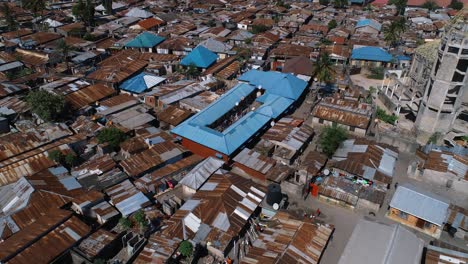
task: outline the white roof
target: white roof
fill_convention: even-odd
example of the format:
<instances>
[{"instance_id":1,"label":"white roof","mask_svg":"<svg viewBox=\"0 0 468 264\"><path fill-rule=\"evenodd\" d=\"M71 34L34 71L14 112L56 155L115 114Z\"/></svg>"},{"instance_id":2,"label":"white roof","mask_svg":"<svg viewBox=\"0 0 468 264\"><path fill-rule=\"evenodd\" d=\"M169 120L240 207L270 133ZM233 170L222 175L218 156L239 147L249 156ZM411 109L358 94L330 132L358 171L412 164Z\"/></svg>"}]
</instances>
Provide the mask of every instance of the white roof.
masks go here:
<instances>
[{"instance_id":1,"label":"white roof","mask_svg":"<svg viewBox=\"0 0 468 264\"><path fill-rule=\"evenodd\" d=\"M419 264L421 260L422 252L424 245L424 241L420 239L414 234L400 225L388 225L361 219L356 226L342 254L338 264L398 264L402 263L409 264Z\"/></svg>"},{"instance_id":2,"label":"white roof","mask_svg":"<svg viewBox=\"0 0 468 264\"><path fill-rule=\"evenodd\" d=\"M152 13L145 10L140 9L135 7L136 8L133 8L128 12L125 14L125 16L130 17L147 18L152 17L153 15Z\"/></svg>"},{"instance_id":3,"label":"white roof","mask_svg":"<svg viewBox=\"0 0 468 264\"><path fill-rule=\"evenodd\" d=\"M147 87L147 88L151 88L165 81L167 79L162 77L151 75L145 75L143 78Z\"/></svg>"},{"instance_id":4,"label":"white roof","mask_svg":"<svg viewBox=\"0 0 468 264\"><path fill-rule=\"evenodd\" d=\"M407 184L398 187L390 203L390 206L404 212L412 215L439 226L442 226L446 219L448 212L449 203L442 198L425 192L424 190L420 190L413 186Z\"/></svg>"},{"instance_id":5,"label":"white roof","mask_svg":"<svg viewBox=\"0 0 468 264\"><path fill-rule=\"evenodd\" d=\"M198 190L209 177L220 168L224 163L224 161L211 157L209 157L200 163L189 172L180 182L180 184L184 185L193 189Z\"/></svg>"}]
</instances>

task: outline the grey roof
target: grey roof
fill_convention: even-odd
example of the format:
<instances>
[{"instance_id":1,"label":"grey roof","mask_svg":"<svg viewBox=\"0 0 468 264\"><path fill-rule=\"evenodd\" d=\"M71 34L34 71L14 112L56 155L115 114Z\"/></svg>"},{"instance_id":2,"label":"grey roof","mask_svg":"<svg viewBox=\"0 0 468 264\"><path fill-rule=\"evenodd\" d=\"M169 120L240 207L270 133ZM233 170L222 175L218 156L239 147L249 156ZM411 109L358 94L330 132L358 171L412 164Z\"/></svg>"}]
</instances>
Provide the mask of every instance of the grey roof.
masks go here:
<instances>
[{"instance_id":1,"label":"grey roof","mask_svg":"<svg viewBox=\"0 0 468 264\"><path fill-rule=\"evenodd\" d=\"M199 189L208 178L221 167L224 163L223 161L212 157L209 157L200 163L189 172L180 182L180 184L187 186L195 190Z\"/></svg>"},{"instance_id":2,"label":"grey roof","mask_svg":"<svg viewBox=\"0 0 468 264\"><path fill-rule=\"evenodd\" d=\"M424 241L420 239L410 231L400 225L388 225L361 219L356 226L342 254L338 264L398 264L402 263L409 264L419 264L421 260L422 252L424 245Z\"/></svg>"},{"instance_id":3,"label":"grey roof","mask_svg":"<svg viewBox=\"0 0 468 264\"><path fill-rule=\"evenodd\" d=\"M442 198L418 189L411 185L407 184L398 187L390 203L390 206L404 212L415 216L431 223L442 226L446 219L448 213L449 203Z\"/></svg>"},{"instance_id":4,"label":"grey roof","mask_svg":"<svg viewBox=\"0 0 468 264\"><path fill-rule=\"evenodd\" d=\"M23 63L18 61L15 61L1 65L0 66L0 72L6 71L20 67L24 66L23 65Z\"/></svg>"},{"instance_id":5,"label":"grey roof","mask_svg":"<svg viewBox=\"0 0 468 264\"><path fill-rule=\"evenodd\" d=\"M209 50L216 53L224 53L231 50L232 48L232 46L226 43L225 43L211 38L201 42L200 43L198 46L203 46Z\"/></svg>"}]
</instances>

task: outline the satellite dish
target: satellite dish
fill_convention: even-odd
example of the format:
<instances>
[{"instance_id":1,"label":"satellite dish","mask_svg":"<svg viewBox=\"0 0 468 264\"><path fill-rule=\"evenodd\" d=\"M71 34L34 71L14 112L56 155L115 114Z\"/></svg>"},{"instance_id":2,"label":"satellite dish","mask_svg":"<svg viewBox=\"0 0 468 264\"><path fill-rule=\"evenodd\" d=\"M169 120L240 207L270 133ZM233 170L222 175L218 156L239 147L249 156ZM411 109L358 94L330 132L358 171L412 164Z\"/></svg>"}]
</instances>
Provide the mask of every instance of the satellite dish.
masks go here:
<instances>
[{"instance_id":1,"label":"satellite dish","mask_svg":"<svg viewBox=\"0 0 468 264\"><path fill-rule=\"evenodd\" d=\"M270 125L273 127L275 124L275 122L273 121L271 121Z\"/></svg>"},{"instance_id":2,"label":"satellite dish","mask_svg":"<svg viewBox=\"0 0 468 264\"><path fill-rule=\"evenodd\" d=\"M262 89L262 85L258 85L257 89L258 87L258 89Z\"/></svg>"},{"instance_id":3,"label":"satellite dish","mask_svg":"<svg viewBox=\"0 0 468 264\"><path fill-rule=\"evenodd\" d=\"M238 106L239 106L239 102L236 102L235 105Z\"/></svg>"},{"instance_id":4,"label":"satellite dish","mask_svg":"<svg viewBox=\"0 0 468 264\"><path fill-rule=\"evenodd\" d=\"M278 203L274 203L273 205L273 209L276 210L280 209L279 208L279 204Z\"/></svg>"},{"instance_id":5,"label":"satellite dish","mask_svg":"<svg viewBox=\"0 0 468 264\"><path fill-rule=\"evenodd\" d=\"M324 169L323 174L327 176L331 173L330 172L328 169Z\"/></svg>"}]
</instances>

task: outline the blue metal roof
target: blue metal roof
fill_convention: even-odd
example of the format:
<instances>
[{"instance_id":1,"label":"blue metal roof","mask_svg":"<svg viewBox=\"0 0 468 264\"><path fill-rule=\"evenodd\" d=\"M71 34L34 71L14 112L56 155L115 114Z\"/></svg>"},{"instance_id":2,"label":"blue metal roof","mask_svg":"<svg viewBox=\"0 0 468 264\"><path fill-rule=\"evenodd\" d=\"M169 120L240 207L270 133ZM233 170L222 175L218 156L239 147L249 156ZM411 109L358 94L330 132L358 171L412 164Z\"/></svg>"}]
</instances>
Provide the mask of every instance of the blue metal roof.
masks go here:
<instances>
[{"instance_id":1,"label":"blue metal roof","mask_svg":"<svg viewBox=\"0 0 468 264\"><path fill-rule=\"evenodd\" d=\"M302 94L307 86L307 83L303 80L300 79L289 73L283 73L271 71L267 72L255 70L250 70L239 77L239 80L248 82L253 85L258 86L259 85L269 93L295 100L299 98Z\"/></svg>"},{"instance_id":2,"label":"blue metal roof","mask_svg":"<svg viewBox=\"0 0 468 264\"><path fill-rule=\"evenodd\" d=\"M120 89L134 93L141 93L151 88L161 82L165 80L165 79L155 75L143 72L123 82L119 87ZM150 79L151 77L151 80L147 80ZM159 82L157 81L160 80Z\"/></svg>"},{"instance_id":3,"label":"blue metal roof","mask_svg":"<svg viewBox=\"0 0 468 264\"><path fill-rule=\"evenodd\" d=\"M202 68L207 68L217 61L218 55L214 53L206 48L202 46L198 46L194 49L187 55L181 60L180 64L184 66L189 66L193 64L197 67Z\"/></svg>"},{"instance_id":4,"label":"blue metal roof","mask_svg":"<svg viewBox=\"0 0 468 264\"><path fill-rule=\"evenodd\" d=\"M165 40L166 39L150 32L145 31L137 36L132 40L125 44L125 47L138 48L151 48L159 44Z\"/></svg>"},{"instance_id":5,"label":"blue metal roof","mask_svg":"<svg viewBox=\"0 0 468 264\"><path fill-rule=\"evenodd\" d=\"M388 62L392 61L393 58L394 57L382 48L378 47L366 46L368 47L363 47L354 49L352 52L351 59L356 60L378 61L383 62Z\"/></svg>"},{"instance_id":6,"label":"blue metal roof","mask_svg":"<svg viewBox=\"0 0 468 264\"><path fill-rule=\"evenodd\" d=\"M411 58L407 56L401 55L400 55L396 57L399 61L407 61L411 60Z\"/></svg>"},{"instance_id":7,"label":"blue metal roof","mask_svg":"<svg viewBox=\"0 0 468 264\"><path fill-rule=\"evenodd\" d=\"M381 30L381 24L376 21L372 19L362 19L357 22L356 27L357 28L368 26L369 26L379 31ZM363 1L359 2L355 2L358 3L362 3Z\"/></svg>"},{"instance_id":8,"label":"blue metal roof","mask_svg":"<svg viewBox=\"0 0 468 264\"><path fill-rule=\"evenodd\" d=\"M229 155L233 153L253 136L270 121L280 116L285 110L289 108L305 89L308 84L292 75L275 72L261 72L253 70L243 75L244 80L252 79L253 81L249 83L240 83L231 89L210 105L175 128L170 132L186 138L217 151L224 154ZM239 102L245 97L255 91L256 87L260 85L265 89L265 93L255 100L263 104L255 110L251 111L221 132L207 127L229 111ZM288 97L295 97L294 99Z\"/></svg>"}]
</instances>

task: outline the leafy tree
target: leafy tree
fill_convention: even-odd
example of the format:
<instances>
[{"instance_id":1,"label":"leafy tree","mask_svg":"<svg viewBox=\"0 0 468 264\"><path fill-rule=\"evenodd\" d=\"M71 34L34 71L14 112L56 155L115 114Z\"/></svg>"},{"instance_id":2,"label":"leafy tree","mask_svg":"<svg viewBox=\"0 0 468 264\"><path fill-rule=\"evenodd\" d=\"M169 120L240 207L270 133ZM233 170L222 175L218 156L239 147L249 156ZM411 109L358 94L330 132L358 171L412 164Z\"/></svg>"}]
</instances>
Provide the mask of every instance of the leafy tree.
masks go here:
<instances>
[{"instance_id":1,"label":"leafy tree","mask_svg":"<svg viewBox=\"0 0 468 264\"><path fill-rule=\"evenodd\" d=\"M147 224L147 222L145 214L143 210L139 210L135 213L134 218L137 223L139 223L140 227L145 227Z\"/></svg>"},{"instance_id":2,"label":"leafy tree","mask_svg":"<svg viewBox=\"0 0 468 264\"><path fill-rule=\"evenodd\" d=\"M60 117L64 110L65 102L63 96L53 94L48 92L44 90L38 90L32 91L26 96L26 101L30 108L31 108L32 112L39 116L42 120L47 121L55 121Z\"/></svg>"},{"instance_id":3,"label":"leafy tree","mask_svg":"<svg viewBox=\"0 0 468 264\"><path fill-rule=\"evenodd\" d=\"M125 217L123 217L119 219L119 226L120 224L123 228L128 229L132 227L132 223L131 220Z\"/></svg>"},{"instance_id":4,"label":"leafy tree","mask_svg":"<svg viewBox=\"0 0 468 264\"><path fill-rule=\"evenodd\" d=\"M394 125L397 120L398 120L398 116L391 114L393 115L387 114L385 110L379 107L377 108L376 117L379 119L389 124L390 124Z\"/></svg>"},{"instance_id":5,"label":"leafy tree","mask_svg":"<svg viewBox=\"0 0 468 264\"><path fill-rule=\"evenodd\" d=\"M83 37L84 40L89 41L94 41L96 40L95 36L88 32L86 32Z\"/></svg>"},{"instance_id":6,"label":"leafy tree","mask_svg":"<svg viewBox=\"0 0 468 264\"><path fill-rule=\"evenodd\" d=\"M427 144L437 144L438 140L441 138L442 134L440 132L436 132L432 134L429 139L428 138Z\"/></svg>"},{"instance_id":7,"label":"leafy tree","mask_svg":"<svg viewBox=\"0 0 468 264\"><path fill-rule=\"evenodd\" d=\"M192 255L193 250L193 246L189 241L185 240L180 243L180 245L179 250L182 256L186 257L186 258Z\"/></svg>"},{"instance_id":8,"label":"leafy tree","mask_svg":"<svg viewBox=\"0 0 468 264\"><path fill-rule=\"evenodd\" d=\"M3 3L1 7L1 12L3 13L4 19L9 31L12 31L17 29L18 28L18 24L14 16L14 12L12 11L7 3Z\"/></svg>"},{"instance_id":9,"label":"leafy tree","mask_svg":"<svg viewBox=\"0 0 468 264\"><path fill-rule=\"evenodd\" d=\"M127 135L122 131L114 127L107 127L109 128L105 128L98 132L97 139L99 143L109 143L109 145L115 149L116 149L121 145L119 144L123 142L127 139Z\"/></svg>"},{"instance_id":10,"label":"leafy tree","mask_svg":"<svg viewBox=\"0 0 468 264\"><path fill-rule=\"evenodd\" d=\"M424 8L428 9L429 11L433 11L439 8L440 8L436 3L436 2L432 0L429 0L425 2L422 6Z\"/></svg>"},{"instance_id":11,"label":"leafy tree","mask_svg":"<svg viewBox=\"0 0 468 264\"><path fill-rule=\"evenodd\" d=\"M348 1L346 0L333 0L333 6L336 8L343 8L347 6L348 5Z\"/></svg>"},{"instance_id":12,"label":"leafy tree","mask_svg":"<svg viewBox=\"0 0 468 264\"><path fill-rule=\"evenodd\" d=\"M68 153L64 158L65 162L68 166L72 167L76 165L78 161L78 157L75 155L71 153Z\"/></svg>"},{"instance_id":13,"label":"leafy tree","mask_svg":"<svg viewBox=\"0 0 468 264\"><path fill-rule=\"evenodd\" d=\"M52 160L57 163L61 163L62 162L64 158L64 154L59 150L52 150L47 154L49 154L48 157L51 161Z\"/></svg>"},{"instance_id":14,"label":"leafy tree","mask_svg":"<svg viewBox=\"0 0 468 264\"><path fill-rule=\"evenodd\" d=\"M328 6L330 2L329 0L319 0L320 5Z\"/></svg>"},{"instance_id":15,"label":"leafy tree","mask_svg":"<svg viewBox=\"0 0 468 264\"><path fill-rule=\"evenodd\" d=\"M330 30L336 28L338 25L336 20L334 19L332 19L328 24L328 29Z\"/></svg>"},{"instance_id":16,"label":"leafy tree","mask_svg":"<svg viewBox=\"0 0 468 264\"><path fill-rule=\"evenodd\" d=\"M407 5L407 0L390 0L389 3L391 5L395 5L398 11L399 16L400 15L403 15L405 11L405 9Z\"/></svg>"},{"instance_id":17,"label":"leafy tree","mask_svg":"<svg viewBox=\"0 0 468 264\"><path fill-rule=\"evenodd\" d=\"M215 27L216 25L216 21L214 19L210 19L207 23L207 26L210 27Z\"/></svg>"},{"instance_id":18,"label":"leafy tree","mask_svg":"<svg viewBox=\"0 0 468 264\"><path fill-rule=\"evenodd\" d=\"M456 9L454 10L459 10L463 9L464 5L463 3L457 0L452 0L449 6L449 8Z\"/></svg>"},{"instance_id":19,"label":"leafy tree","mask_svg":"<svg viewBox=\"0 0 468 264\"><path fill-rule=\"evenodd\" d=\"M79 0L77 4L75 4L72 8L72 14L87 25L89 26L93 26L94 24L94 19L95 7L92 1L90 0L84 0L87 2L83 2L83 0Z\"/></svg>"},{"instance_id":20,"label":"leafy tree","mask_svg":"<svg viewBox=\"0 0 468 264\"><path fill-rule=\"evenodd\" d=\"M321 53L317 59L313 67L314 77L315 78L317 78L319 82L324 82L328 83L332 82L333 78L332 78L335 71L333 67L333 63L328 53L324 52L326 53Z\"/></svg>"},{"instance_id":21,"label":"leafy tree","mask_svg":"<svg viewBox=\"0 0 468 264\"><path fill-rule=\"evenodd\" d=\"M33 14L33 18L37 18L40 13L42 17L42 15L44 10L45 10L46 6L46 1L44 0L21 0L22 6L26 9L30 10Z\"/></svg>"},{"instance_id":22,"label":"leafy tree","mask_svg":"<svg viewBox=\"0 0 468 264\"><path fill-rule=\"evenodd\" d=\"M400 17L398 20L394 21L389 25L384 27L383 32L384 36L384 40L391 46L396 46L400 40L401 36L401 34L405 32L406 30L406 21L404 17Z\"/></svg>"},{"instance_id":23,"label":"leafy tree","mask_svg":"<svg viewBox=\"0 0 468 264\"><path fill-rule=\"evenodd\" d=\"M371 73L368 77L372 79L384 80L384 72L385 71L383 67L374 67L370 68L370 70Z\"/></svg>"},{"instance_id":24,"label":"leafy tree","mask_svg":"<svg viewBox=\"0 0 468 264\"><path fill-rule=\"evenodd\" d=\"M271 28L265 25L253 25L252 28L251 33L256 34L262 33L265 32Z\"/></svg>"},{"instance_id":25,"label":"leafy tree","mask_svg":"<svg viewBox=\"0 0 468 264\"><path fill-rule=\"evenodd\" d=\"M199 69L194 64L190 64L187 69L186 68L185 74L187 77L188 78L195 78L199 76L200 76L201 73Z\"/></svg>"},{"instance_id":26,"label":"leafy tree","mask_svg":"<svg viewBox=\"0 0 468 264\"><path fill-rule=\"evenodd\" d=\"M59 53L63 61L65 61L67 71L70 69L69 60L70 53L73 49L73 47L68 45L65 41L64 39L60 39L57 44L57 50Z\"/></svg>"},{"instance_id":27,"label":"leafy tree","mask_svg":"<svg viewBox=\"0 0 468 264\"><path fill-rule=\"evenodd\" d=\"M319 144L323 152L329 157L331 157L335 152L342 142L348 138L346 129L340 126L326 126L320 135L319 142Z\"/></svg>"},{"instance_id":28,"label":"leafy tree","mask_svg":"<svg viewBox=\"0 0 468 264\"><path fill-rule=\"evenodd\" d=\"M252 39L251 38L247 38L245 41L245 44L251 44L252 43Z\"/></svg>"}]
</instances>

